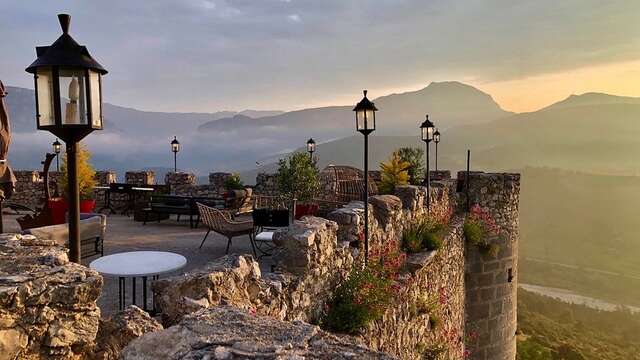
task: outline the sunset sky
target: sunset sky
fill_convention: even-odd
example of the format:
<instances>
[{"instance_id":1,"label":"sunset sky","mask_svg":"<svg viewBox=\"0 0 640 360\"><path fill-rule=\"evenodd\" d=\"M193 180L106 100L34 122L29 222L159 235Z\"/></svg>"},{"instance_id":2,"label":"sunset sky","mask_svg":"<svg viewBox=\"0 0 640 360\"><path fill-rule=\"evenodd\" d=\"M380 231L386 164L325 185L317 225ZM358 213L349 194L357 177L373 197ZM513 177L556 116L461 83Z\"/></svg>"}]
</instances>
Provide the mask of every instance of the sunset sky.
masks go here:
<instances>
[{"instance_id":1,"label":"sunset sky","mask_svg":"<svg viewBox=\"0 0 640 360\"><path fill-rule=\"evenodd\" d=\"M71 33L111 72L105 80L105 101L146 110L211 112L220 110L263 109L288 110L316 106L354 103L358 99L361 89L368 88L373 97L423 88L432 81L459 80L487 92L505 109L518 112L535 110L573 94L595 91L628 96L640 96L640 1L562 0L515 1L339 0L237 0L133 1L119 0L92 2L78 0L49 2L33 1L0 1L0 79L9 85L32 87L32 79L24 70L35 58L35 45L48 45L60 35L56 14L64 11L72 15Z\"/></svg>"}]
</instances>

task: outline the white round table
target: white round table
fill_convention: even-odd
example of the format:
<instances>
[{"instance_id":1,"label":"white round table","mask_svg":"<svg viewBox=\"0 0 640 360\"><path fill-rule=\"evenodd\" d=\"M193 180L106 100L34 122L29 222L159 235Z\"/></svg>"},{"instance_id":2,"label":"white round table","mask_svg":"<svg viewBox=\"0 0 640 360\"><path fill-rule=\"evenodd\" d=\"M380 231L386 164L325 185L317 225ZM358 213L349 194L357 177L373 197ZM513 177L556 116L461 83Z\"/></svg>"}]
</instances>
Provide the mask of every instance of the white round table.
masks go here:
<instances>
[{"instance_id":1,"label":"white round table","mask_svg":"<svg viewBox=\"0 0 640 360\"><path fill-rule=\"evenodd\" d=\"M185 257L175 253L159 251L134 251L114 254L102 257L91 262L89 267L106 276L118 277L119 283L119 310L124 309L126 290L125 292L126 278L132 278L132 303L136 305L136 278L141 276L143 285L143 308L147 310L147 278L152 276L152 280L158 279L159 275L175 271L185 266L187 262Z\"/></svg>"}]
</instances>

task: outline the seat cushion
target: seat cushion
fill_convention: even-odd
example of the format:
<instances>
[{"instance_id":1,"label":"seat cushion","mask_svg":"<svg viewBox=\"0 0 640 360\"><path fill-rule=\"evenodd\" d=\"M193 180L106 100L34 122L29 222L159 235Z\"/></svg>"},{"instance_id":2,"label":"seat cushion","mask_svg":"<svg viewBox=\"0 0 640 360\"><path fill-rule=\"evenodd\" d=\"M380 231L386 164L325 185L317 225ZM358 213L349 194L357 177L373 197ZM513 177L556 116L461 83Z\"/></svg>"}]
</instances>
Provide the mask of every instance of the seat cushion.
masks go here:
<instances>
[{"instance_id":1,"label":"seat cushion","mask_svg":"<svg viewBox=\"0 0 640 360\"><path fill-rule=\"evenodd\" d=\"M31 234L35 236L39 239L56 241L55 242L60 245L67 245L69 233L68 228L68 224L60 224L58 225L54 225L29 229L22 233L27 234ZM83 240L94 238L103 237L104 233L104 228L102 218L101 216L93 216L80 221L80 238Z\"/></svg>"}]
</instances>

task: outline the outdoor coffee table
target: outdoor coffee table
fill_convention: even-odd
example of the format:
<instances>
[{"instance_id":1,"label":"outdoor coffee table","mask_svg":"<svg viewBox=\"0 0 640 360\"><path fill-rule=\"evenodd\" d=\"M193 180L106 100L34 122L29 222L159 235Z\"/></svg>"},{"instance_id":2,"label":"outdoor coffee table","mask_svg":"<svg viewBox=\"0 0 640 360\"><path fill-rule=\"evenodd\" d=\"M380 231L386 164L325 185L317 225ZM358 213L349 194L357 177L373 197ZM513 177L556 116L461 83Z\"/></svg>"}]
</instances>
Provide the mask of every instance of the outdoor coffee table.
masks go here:
<instances>
[{"instance_id":1,"label":"outdoor coffee table","mask_svg":"<svg viewBox=\"0 0 640 360\"><path fill-rule=\"evenodd\" d=\"M147 279L157 280L161 274L172 272L185 266L187 262L185 257L175 253L159 251L134 251L114 254L102 257L91 262L89 266L104 276L118 277L119 291L119 309L123 311L125 304L126 286L126 278L132 278L132 303L136 306L136 278L142 278L143 292L143 309L147 311ZM155 303L153 307L155 310Z\"/></svg>"}]
</instances>

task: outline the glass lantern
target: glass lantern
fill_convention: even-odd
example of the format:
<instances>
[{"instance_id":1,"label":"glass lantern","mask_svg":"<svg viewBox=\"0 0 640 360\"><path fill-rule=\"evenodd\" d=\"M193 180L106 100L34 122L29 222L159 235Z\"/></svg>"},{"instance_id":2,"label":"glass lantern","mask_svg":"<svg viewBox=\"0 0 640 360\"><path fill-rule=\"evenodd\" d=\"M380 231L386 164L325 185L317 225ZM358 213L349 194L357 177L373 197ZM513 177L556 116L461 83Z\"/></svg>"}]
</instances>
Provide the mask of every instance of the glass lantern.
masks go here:
<instances>
[{"instance_id":1,"label":"glass lantern","mask_svg":"<svg viewBox=\"0 0 640 360\"><path fill-rule=\"evenodd\" d=\"M367 90L363 91L364 96L362 100L355 106L353 110L356 114L356 130L364 134L368 134L374 131L376 127L375 112L378 111L373 102L370 101L367 97Z\"/></svg>"},{"instance_id":2,"label":"glass lantern","mask_svg":"<svg viewBox=\"0 0 640 360\"><path fill-rule=\"evenodd\" d=\"M175 136L174 135L174 139L171 142L171 151L174 153L176 153L180 151L180 144Z\"/></svg>"},{"instance_id":3,"label":"glass lantern","mask_svg":"<svg viewBox=\"0 0 640 360\"><path fill-rule=\"evenodd\" d=\"M78 141L93 130L101 130L103 126L102 99L102 86L101 77L108 72L95 60L91 57L86 47L78 44L68 33L70 22L70 16L65 14L58 15L63 33L51 46L40 46L36 48L37 58L25 71L34 74L36 101L36 113L37 129L42 130L47 130L57 135L65 141Z\"/></svg>"},{"instance_id":4,"label":"glass lantern","mask_svg":"<svg viewBox=\"0 0 640 360\"><path fill-rule=\"evenodd\" d=\"M434 130L434 125L429 119L429 115L426 115L426 118L424 122L420 125L421 131L421 136L422 140L426 142L430 142L433 140Z\"/></svg>"}]
</instances>

